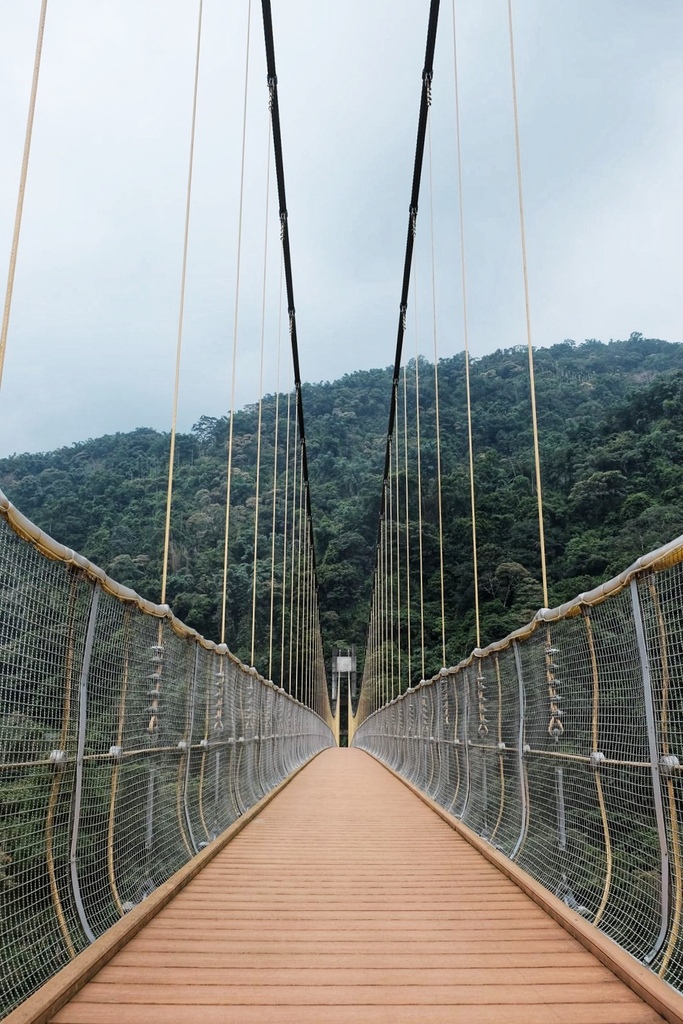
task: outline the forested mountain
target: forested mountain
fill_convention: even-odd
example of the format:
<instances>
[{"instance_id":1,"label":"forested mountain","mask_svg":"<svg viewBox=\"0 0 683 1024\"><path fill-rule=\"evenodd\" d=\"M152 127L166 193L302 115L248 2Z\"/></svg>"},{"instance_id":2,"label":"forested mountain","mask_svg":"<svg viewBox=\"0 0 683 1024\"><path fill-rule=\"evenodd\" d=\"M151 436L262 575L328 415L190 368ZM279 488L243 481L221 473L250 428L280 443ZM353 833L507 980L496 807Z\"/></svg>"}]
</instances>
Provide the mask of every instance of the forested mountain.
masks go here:
<instances>
[{"instance_id":1,"label":"forested mountain","mask_svg":"<svg viewBox=\"0 0 683 1024\"><path fill-rule=\"evenodd\" d=\"M683 532L683 345L632 335L627 341L564 343L535 352L551 603L559 603L617 573L641 554ZM144 427L129 433L102 437L43 454L16 455L0 461L0 486L19 508L44 529L150 599L158 601L169 436ZM303 385L325 646L364 643L374 554L391 381L390 368L352 373L335 382ZM512 348L483 357L472 364L473 421L484 644L528 620L541 601L527 357L526 348ZM227 419L203 417L189 434L178 437L169 600L177 615L209 637L217 637L224 519ZM463 355L439 363L449 660L452 664L475 645ZM233 651L248 658L258 408L254 404L236 414L228 639ZM440 668L434 385L433 365L420 361L420 386L428 668ZM275 395L263 401L263 484L259 547L259 615L262 631L267 623ZM409 473L414 492L415 363L408 367L408 407L411 426Z\"/></svg>"}]
</instances>

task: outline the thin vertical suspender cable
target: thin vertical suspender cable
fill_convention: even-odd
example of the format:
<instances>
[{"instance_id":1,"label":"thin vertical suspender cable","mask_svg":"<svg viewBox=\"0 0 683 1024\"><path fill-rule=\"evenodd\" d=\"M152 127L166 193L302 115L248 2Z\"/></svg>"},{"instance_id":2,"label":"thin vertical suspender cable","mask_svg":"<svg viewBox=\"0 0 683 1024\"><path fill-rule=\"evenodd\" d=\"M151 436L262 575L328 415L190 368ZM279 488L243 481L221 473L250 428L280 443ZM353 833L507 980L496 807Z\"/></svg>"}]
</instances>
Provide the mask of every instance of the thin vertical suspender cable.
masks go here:
<instances>
[{"instance_id":1,"label":"thin vertical suspender cable","mask_svg":"<svg viewBox=\"0 0 683 1024\"><path fill-rule=\"evenodd\" d=\"M389 698L391 667L390 633L389 580L390 575L389 564L389 520L388 499L385 503L386 510L384 524L384 625L385 645L385 703Z\"/></svg>"},{"instance_id":2,"label":"thin vertical suspender cable","mask_svg":"<svg viewBox=\"0 0 683 1024\"><path fill-rule=\"evenodd\" d=\"M165 605L166 599L170 538L170 532L177 419L185 300L193 174L197 107L201 49L203 10L203 0L199 0L191 124L190 146L185 216L179 310L176 352L173 401L166 503L160 603Z\"/></svg>"},{"instance_id":3,"label":"thin vertical suspender cable","mask_svg":"<svg viewBox=\"0 0 683 1024\"><path fill-rule=\"evenodd\" d=\"M439 388L436 295L435 247L434 228L432 150L431 117L428 122L428 169L429 191L431 260L432 305L433 327L434 362L435 402L436 458L437 466L437 492L439 539L440 583L441 637L442 653L442 667L446 667L446 642L444 564L443 516L442 507L442 486Z\"/></svg>"},{"instance_id":4,"label":"thin vertical suspender cable","mask_svg":"<svg viewBox=\"0 0 683 1024\"><path fill-rule=\"evenodd\" d=\"M416 413L416 450L417 472L418 522L419 583L420 633L421 663L421 679L425 679L425 640L424 617L424 587L423 564L423 530L422 507L421 441L420 414L419 365L419 340L417 315L416 280L414 276L415 300L414 298L416 355L415 362L415 391Z\"/></svg>"},{"instance_id":5,"label":"thin vertical suspender cable","mask_svg":"<svg viewBox=\"0 0 683 1024\"><path fill-rule=\"evenodd\" d=\"M406 626L407 648L408 686L412 686L412 657L411 614L410 563L410 530L408 442L407 393L407 368L404 364L403 371L403 410L404 444L405 492L405 529L406 571L406 612L407 622Z\"/></svg>"},{"instance_id":6,"label":"thin vertical suspender cable","mask_svg":"<svg viewBox=\"0 0 683 1024\"><path fill-rule=\"evenodd\" d=\"M275 579L276 531L277 494L278 478L278 467L280 383L281 340L283 269L280 263L280 278L278 312L278 330L276 376L274 447L272 487L271 553L270 605L269 618L269 646L268 679L272 680ZM286 536L286 524L284 530Z\"/></svg>"},{"instance_id":7,"label":"thin vertical suspender cable","mask_svg":"<svg viewBox=\"0 0 683 1024\"><path fill-rule=\"evenodd\" d=\"M397 668L398 696L401 692L402 666L401 591L401 561L400 556L401 552L400 533L400 491L399 480L400 466L399 461L400 439L398 408L397 402L397 416L396 420L394 453L395 459L395 495L396 517L396 564L397 568L396 583L397 613L396 617L397 627Z\"/></svg>"},{"instance_id":8,"label":"thin vertical suspender cable","mask_svg":"<svg viewBox=\"0 0 683 1024\"><path fill-rule=\"evenodd\" d=\"M388 519L389 579L390 605L389 603L390 627L391 680L391 698L394 699L395 677L395 662L394 639L395 628L394 623L394 550L393 533L394 529L393 502L393 490L391 468L391 458L390 461L390 471L388 481L389 492L388 499L388 505L389 515Z\"/></svg>"},{"instance_id":9,"label":"thin vertical suspender cable","mask_svg":"<svg viewBox=\"0 0 683 1024\"><path fill-rule=\"evenodd\" d=\"M521 159L521 150L519 134L517 94L512 9L512 0L508 0L508 18L514 126L520 224L521 248L522 256L526 323L534 446L535 476L536 480L541 568L544 606L548 607L549 600L548 591L546 555L540 459L539 438L537 416L533 348L532 344L526 239Z\"/></svg>"},{"instance_id":10,"label":"thin vertical suspender cable","mask_svg":"<svg viewBox=\"0 0 683 1024\"><path fill-rule=\"evenodd\" d=\"M267 272L269 213L271 129L269 121L268 144L266 170L266 190L262 300L260 350L259 385L258 417L257 426L257 451L255 493L254 537L254 548L252 582L251 656L250 664L254 666L255 656L255 643L257 588L258 542L262 432L263 386L264 368L265 330L267 284Z\"/></svg>"},{"instance_id":11,"label":"thin vertical suspender cable","mask_svg":"<svg viewBox=\"0 0 683 1024\"><path fill-rule=\"evenodd\" d=\"M295 672L294 676L297 689L297 699L301 699L299 672L300 634L301 584L302 562L302 541L304 500L303 461L303 447L300 443L299 468L299 499L297 553L297 559L296 616L296 647Z\"/></svg>"},{"instance_id":12,"label":"thin vertical suspender cable","mask_svg":"<svg viewBox=\"0 0 683 1024\"><path fill-rule=\"evenodd\" d=\"M290 436L291 418L291 388L287 395L287 417L286 440L284 498L283 547L281 594L281 641L280 664L280 687L284 687L286 621L285 615L286 607L287 570L289 491Z\"/></svg>"},{"instance_id":13,"label":"thin vertical suspender cable","mask_svg":"<svg viewBox=\"0 0 683 1024\"><path fill-rule=\"evenodd\" d=\"M455 115L460 241L463 323L465 358L466 399L467 413L469 469L472 536L476 636L476 646L481 647L477 536L472 417L467 294L462 173L459 90L459 81L457 57L456 24L456 15L455 0L452 0L453 52L455 91Z\"/></svg>"},{"instance_id":14,"label":"thin vertical suspender cable","mask_svg":"<svg viewBox=\"0 0 683 1024\"><path fill-rule=\"evenodd\" d=\"M294 573L295 555L296 521L297 483L299 463L298 454L298 420L295 407L295 434L292 455L293 467L292 512L290 552L290 571L289 604L288 608L289 616L288 620L289 628L289 654L288 691L291 695L293 658L293 625Z\"/></svg>"},{"instance_id":15,"label":"thin vertical suspender cable","mask_svg":"<svg viewBox=\"0 0 683 1024\"><path fill-rule=\"evenodd\" d=\"M238 227L235 297L233 332L231 393L229 423L227 485L224 541L223 582L221 613L221 643L225 643L230 520L234 422L238 332L243 210L244 200L244 180L246 140L248 84L251 18L251 0L248 0L243 112Z\"/></svg>"},{"instance_id":16,"label":"thin vertical suspender cable","mask_svg":"<svg viewBox=\"0 0 683 1024\"><path fill-rule=\"evenodd\" d=\"M381 539L381 525L387 497L385 485L389 474L390 440L393 434L396 411L397 390L395 386L398 382L401 370L403 345L407 324L407 310L416 228L429 106L431 102L431 89L434 57L440 0L430 0L427 35L421 85L421 93L406 242L395 354L392 382L392 390L383 475L377 542L376 546L378 556ZM424 664L424 642L422 648L422 659Z\"/></svg>"},{"instance_id":17,"label":"thin vertical suspender cable","mask_svg":"<svg viewBox=\"0 0 683 1024\"><path fill-rule=\"evenodd\" d=\"M2 323L0 330L0 387L2 380L16 268L26 186L35 113L47 8L47 0L42 0L38 28L33 73L22 160L8 272Z\"/></svg>"}]
</instances>

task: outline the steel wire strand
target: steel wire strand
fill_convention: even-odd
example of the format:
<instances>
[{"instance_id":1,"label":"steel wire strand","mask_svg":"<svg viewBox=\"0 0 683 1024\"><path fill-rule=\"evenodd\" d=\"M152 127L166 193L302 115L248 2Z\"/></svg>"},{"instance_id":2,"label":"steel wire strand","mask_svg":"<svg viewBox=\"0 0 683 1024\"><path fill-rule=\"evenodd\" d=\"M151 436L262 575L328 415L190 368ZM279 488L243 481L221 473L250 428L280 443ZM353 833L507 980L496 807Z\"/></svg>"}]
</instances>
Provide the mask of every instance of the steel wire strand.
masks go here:
<instances>
[{"instance_id":1,"label":"steel wire strand","mask_svg":"<svg viewBox=\"0 0 683 1024\"><path fill-rule=\"evenodd\" d=\"M400 696L402 689L402 616L401 593L401 520L400 497L400 436L399 407L396 395L395 401L397 409L397 413L394 440L395 472L395 496L396 520L395 530L396 588L396 602L397 610L396 614L397 632L397 695ZM398 381L395 385L395 391L398 391Z\"/></svg>"},{"instance_id":2,"label":"steel wire strand","mask_svg":"<svg viewBox=\"0 0 683 1024\"><path fill-rule=\"evenodd\" d=\"M248 84L250 48L251 16L252 0L248 0L245 57L240 174L235 290L230 401L228 445L227 482L225 513L223 565L223 580L221 602L221 643L225 643L227 602L232 475L237 359L242 240L246 143Z\"/></svg>"},{"instance_id":3,"label":"steel wire strand","mask_svg":"<svg viewBox=\"0 0 683 1024\"><path fill-rule=\"evenodd\" d=\"M424 680L426 672L425 667L425 634L424 611L424 568L423 545L423 531L421 446L420 407L419 344L419 337L417 317L417 304L415 300L415 340L416 346L415 369L415 403L416 451L417 501L418 523L418 548L420 631L421 671L421 679Z\"/></svg>"},{"instance_id":4,"label":"steel wire strand","mask_svg":"<svg viewBox=\"0 0 683 1024\"><path fill-rule=\"evenodd\" d=\"M291 388L287 395L287 419L285 453L285 478L283 492L284 504L283 527L283 547L281 593L281 612L280 677L280 688L284 687L286 625L285 613L286 605L288 544L289 480L290 450L291 402Z\"/></svg>"},{"instance_id":5,"label":"steel wire strand","mask_svg":"<svg viewBox=\"0 0 683 1024\"><path fill-rule=\"evenodd\" d=\"M280 266L279 300L278 305L278 329L276 369L275 413L274 436L274 447L272 481L271 551L270 599L269 612L269 638L268 679L273 680L274 613L275 593L276 534L277 499L278 477L279 438L280 402L281 329L282 321L282 294L283 280L282 263ZM286 536L286 523L283 531Z\"/></svg>"},{"instance_id":6,"label":"steel wire strand","mask_svg":"<svg viewBox=\"0 0 683 1024\"><path fill-rule=\"evenodd\" d=\"M437 312L434 217L433 190L433 172L431 115L427 123L428 153L428 179L431 263L431 282L434 364L435 406L435 428L436 452L438 528L441 631L442 667L446 667L447 662L446 653L445 581L444 570L444 546L442 485L440 411L439 390Z\"/></svg>"},{"instance_id":7,"label":"steel wire strand","mask_svg":"<svg viewBox=\"0 0 683 1024\"><path fill-rule=\"evenodd\" d=\"M388 497L389 527L387 540L389 549L389 572L390 606L389 610L390 624L391 680L391 699L394 699L395 679L395 655L394 642L395 632L394 609L394 544L393 540L394 528L393 497L393 489L391 468L393 452L391 445L390 450L390 470L388 478Z\"/></svg>"},{"instance_id":8,"label":"steel wire strand","mask_svg":"<svg viewBox=\"0 0 683 1024\"><path fill-rule=\"evenodd\" d=\"M402 362L402 352L407 322L407 311L413 256L427 122L433 74L434 54L438 24L439 0L431 0L429 10L424 62L421 79L421 90L416 143L410 201L398 323L392 384L392 391L382 485L381 499L378 520L378 535L380 528L380 517L384 510L384 502L386 497L385 486L389 468L389 440L392 436L396 411L393 384L398 381ZM270 9L269 0L263 0L264 7Z\"/></svg>"},{"instance_id":9,"label":"steel wire strand","mask_svg":"<svg viewBox=\"0 0 683 1024\"><path fill-rule=\"evenodd\" d=\"M296 593L296 630L294 639L295 649L295 669L294 673L295 687L295 697L302 702L302 692L300 683L299 666L301 636L300 629L301 599L302 571L302 562L303 554L302 547L303 525L304 492L305 486L302 478L303 460L303 449L300 449L300 457L299 478L302 485L299 489L299 501L297 535L297 570Z\"/></svg>"},{"instance_id":10,"label":"steel wire strand","mask_svg":"<svg viewBox=\"0 0 683 1024\"><path fill-rule=\"evenodd\" d=\"M16 269L29 164L38 87L47 10L47 0L42 0L39 18L35 54L23 153L10 254L2 322L0 329L0 388L2 383Z\"/></svg>"},{"instance_id":11,"label":"steel wire strand","mask_svg":"<svg viewBox=\"0 0 683 1024\"><path fill-rule=\"evenodd\" d=\"M407 368L404 364L403 371L403 422L405 494L405 542L406 564L406 633L407 655L407 687L412 686L412 648L411 621L410 550L410 526L408 438L407 391Z\"/></svg>"},{"instance_id":12,"label":"steel wire strand","mask_svg":"<svg viewBox=\"0 0 683 1024\"><path fill-rule=\"evenodd\" d=\"M172 501L173 491L176 436L184 320L191 208L199 80L201 53L203 13L203 0L199 0L192 105L190 140L186 197L181 276L175 366L170 445L164 530L160 605L166 603Z\"/></svg>"},{"instance_id":13,"label":"steel wire strand","mask_svg":"<svg viewBox=\"0 0 683 1024\"><path fill-rule=\"evenodd\" d=\"M528 268L524 206L517 94L512 6L512 0L508 0L508 23L515 146L520 226L520 236L523 274L524 296L529 372L534 451L535 479L536 484L539 537L544 608L549 606L543 504L538 423L536 401L536 393L530 311Z\"/></svg>"},{"instance_id":14,"label":"steel wire strand","mask_svg":"<svg viewBox=\"0 0 683 1024\"><path fill-rule=\"evenodd\" d=\"M298 438L297 434L298 426L298 416L295 416L295 433L292 457L293 465L292 514L290 549L290 579L288 613L289 637L289 664L287 688L288 692L292 694L292 684L294 624L293 616L294 600L295 554L298 491L297 486L297 481L299 465ZM294 695L296 699L296 688Z\"/></svg>"},{"instance_id":15,"label":"steel wire strand","mask_svg":"<svg viewBox=\"0 0 683 1024\"><path fill-rule=\"evenodd\" d=\"M460 255L463 328L468 442L469 480L470 494L475 621L477 649L481 647L477 530L475 480L473 448L473 433L471 391L471 375L469 343L469 322L468 318L466 258L462 172L462 158L458 61L457 56L456 11L455 0L452 0L453 55L455 98L456 163L457 169Z\"/></svg>"},{"instance_id":16,"label":"steel wire strand","mask_svg":"<svg viewBox=\"0 0 683 1024\"><path fill-rule=\"evenodd\" d=\"M255 655L257 588L258 545L261 463L264 362L267 283L268 237L269 225L270 173L271 139L271 126L269 117L266 169L264 247L263 262L262 298L260 344L258 405L257 424L257 447L255 493L254 534L254 548L252 582L251 635L251 651L250 664L255 665Z\"/></svg>"}]
</instances>

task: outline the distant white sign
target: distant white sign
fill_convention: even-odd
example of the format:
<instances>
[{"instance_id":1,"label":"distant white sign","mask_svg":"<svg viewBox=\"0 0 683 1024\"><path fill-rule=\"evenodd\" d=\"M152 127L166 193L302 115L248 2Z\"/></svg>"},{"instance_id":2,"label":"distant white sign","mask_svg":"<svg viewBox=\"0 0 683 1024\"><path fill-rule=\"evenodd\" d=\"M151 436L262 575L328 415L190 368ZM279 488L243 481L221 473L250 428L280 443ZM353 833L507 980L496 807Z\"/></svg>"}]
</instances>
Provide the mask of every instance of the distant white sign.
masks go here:
<instances>
[{"instance_id":1,"label":"distant white sign","mask_svg":"<svg viewBox=\"0 0 683 1024\"><path fill-rule=\"evenodd\" d=\"M336 661L336 671L339 673L349 673L354 671L353 657L347 656L337 656Z\"/></svg>"}]
</instances>

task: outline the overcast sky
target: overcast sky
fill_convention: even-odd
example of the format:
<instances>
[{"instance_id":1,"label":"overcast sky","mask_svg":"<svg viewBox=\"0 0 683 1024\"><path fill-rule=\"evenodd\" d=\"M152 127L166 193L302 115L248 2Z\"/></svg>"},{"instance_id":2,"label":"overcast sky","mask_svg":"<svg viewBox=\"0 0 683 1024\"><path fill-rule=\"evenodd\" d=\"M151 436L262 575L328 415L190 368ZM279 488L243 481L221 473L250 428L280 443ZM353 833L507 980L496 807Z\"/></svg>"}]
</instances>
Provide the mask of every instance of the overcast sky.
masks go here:
<instances>
[{"instance_id":1,"label":"overcast sky","mask_svg":"<svg viewBox=\"0 0 683 1024\"><path fill-rule=\"evenodd\" d=\"M3 391L0 397L0 454L47 449L141 424L168 430L176 337L198 0L50 0ZM682 276L683 4L674 0L515 0L515 23L534 344L548 345L569 337L624 338L633 332L683 341ZM428 8L425 0L272 0L302 376L312 382L392 363ZM205 0L205 10L179 422L187 430L200 415L225 415L230 404L242 102L248 0ZM525 341L505 0L457 0L470 339L473 356ZM239 303L237 405L257 399L264 256L268 114L260 4L253 3L241 284ZM463 349L455 157L451 2L442 0L433 92L432 149L438 347L443 356ZM40 0L0 0L0 264L4 294ZM428 173L426 161L416 250L418 345L426 355L433 351ZM275 390L279 289L278 228L271 177L266 286L266 390ZM408 356L416 346L412 308Z\"/></svg>"}]
</instances>

